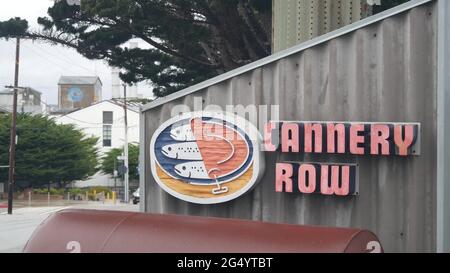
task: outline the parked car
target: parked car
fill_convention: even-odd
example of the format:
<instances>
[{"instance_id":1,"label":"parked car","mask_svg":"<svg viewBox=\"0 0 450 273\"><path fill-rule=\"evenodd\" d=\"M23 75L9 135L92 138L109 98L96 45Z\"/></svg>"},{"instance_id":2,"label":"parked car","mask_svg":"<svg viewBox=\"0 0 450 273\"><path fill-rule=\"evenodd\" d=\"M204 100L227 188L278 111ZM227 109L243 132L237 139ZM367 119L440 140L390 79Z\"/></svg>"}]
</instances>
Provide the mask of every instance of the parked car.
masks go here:
<instances>
[{"instance_id":1,"label":"parked car","mask_svg":"<svg viewBox=\"0 0 450 273\"><path fill-rule=\"evenodd\" d=\"M132 194L133 196L133 204L138 204L140 200L139 192L139 188Z\"/></svg>"}]
</instances>

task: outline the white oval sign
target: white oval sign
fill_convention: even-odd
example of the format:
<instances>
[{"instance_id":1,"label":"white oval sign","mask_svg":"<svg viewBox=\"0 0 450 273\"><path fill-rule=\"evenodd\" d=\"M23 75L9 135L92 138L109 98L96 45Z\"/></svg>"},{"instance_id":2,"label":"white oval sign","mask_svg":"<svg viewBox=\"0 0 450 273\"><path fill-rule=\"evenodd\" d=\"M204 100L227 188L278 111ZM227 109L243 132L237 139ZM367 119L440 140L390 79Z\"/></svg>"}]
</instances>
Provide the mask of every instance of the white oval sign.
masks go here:
<instances>
[{"instance_id":1,"label":"white oval sign","mask_svg":"<svg viewBox=\"0 0 450 273\"><path fill-rule=\"evenodd\" d=\"M260 148L261 138L256 127L246 120L234 114L227 113L197 112L190 112L170 119L161 125L154 134L150 142L151 170L157 183L168 193L180 199L193 203L206 204L221 203L237 198L251 189L259 179L263 172L264 166L264 160Z\"/></svg>"}]
</instances>

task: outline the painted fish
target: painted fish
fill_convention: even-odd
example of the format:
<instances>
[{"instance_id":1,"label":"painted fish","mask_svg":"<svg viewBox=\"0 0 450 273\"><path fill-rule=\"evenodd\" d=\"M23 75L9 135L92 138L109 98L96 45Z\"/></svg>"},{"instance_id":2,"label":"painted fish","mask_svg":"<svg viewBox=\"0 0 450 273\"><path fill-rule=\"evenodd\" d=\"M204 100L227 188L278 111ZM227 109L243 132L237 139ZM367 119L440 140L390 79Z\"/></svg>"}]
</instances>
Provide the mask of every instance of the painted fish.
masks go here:
<instances>
[{"instance_id":1,"label":"painted fish","mask_svg":"<svg viewBox=\"0 0 450 273\"><path fill-rule=\"evenodd\" d=\"M182 122L184 123L177 123L173 124L170 131L170 135L174 140L179 141L195 141L195 138L190 123Z\"/></svg>"},{"instance_id":2,"label":"painted fish","mask_svg":"<svg viewBox=\"0 0 450 273\"><path fill-rule=\"evenodd\" d=\"M196 142L185 142L181 143L177 143L168 145L162 147L162 152L166 157L174 159L187 160L202 160L201 154L197 144Z\"/></svg>"},{"instance_id":3,"label":"painted fish","mask_svg":"<svg viewBox=\"0 0 450 273\"><path fill-rule=\"evenodd\" d=\"M170 128L169 134L175 142L166 145L161 148L161 153L163 157L178 160L185 160L190 161L173 165L173 172L180 178L184 178L189 179L191 183L204 183L201 181L214 181L218 183L222 183L229 180L219 180L230 175L238 175L244 172L243 167L250 155L250 148L244 136L230 124L225 123L219 120L204 120L200 118L195 118L176 123Z\"/></svg>"},{"instance_id":4,"label":"painted fish","mask_svg":"<svg viewBox=\"0 0 450 273\"><path fill-rule=\"evenodd\" d=\"M205 165L202 161L192 161L194 162L189 162L176 165L174 168L175 172L180 176L185 178L200 179L210 179L206 168Z\"/></svg>"}]
</instances>

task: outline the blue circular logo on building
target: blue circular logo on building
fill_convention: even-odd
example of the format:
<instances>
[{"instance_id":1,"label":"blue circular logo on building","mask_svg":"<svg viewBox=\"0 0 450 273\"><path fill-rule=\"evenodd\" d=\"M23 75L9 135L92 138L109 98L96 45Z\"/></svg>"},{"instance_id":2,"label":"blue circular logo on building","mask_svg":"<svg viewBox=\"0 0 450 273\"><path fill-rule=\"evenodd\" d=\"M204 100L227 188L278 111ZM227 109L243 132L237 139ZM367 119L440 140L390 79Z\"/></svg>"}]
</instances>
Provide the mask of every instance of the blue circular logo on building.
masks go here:
<instances>
[{"instance_id":1,"label":"blue circular logo on building","mask_svg":"<svg viewBox=\"0 0 450 273\"><path fill-rule=\"evenodd\" d=\"M77 87L73 87L68 90L68 100L74 102L79 102L83 100L84 95L81 89Z\"/></svg>"}]
</instances>

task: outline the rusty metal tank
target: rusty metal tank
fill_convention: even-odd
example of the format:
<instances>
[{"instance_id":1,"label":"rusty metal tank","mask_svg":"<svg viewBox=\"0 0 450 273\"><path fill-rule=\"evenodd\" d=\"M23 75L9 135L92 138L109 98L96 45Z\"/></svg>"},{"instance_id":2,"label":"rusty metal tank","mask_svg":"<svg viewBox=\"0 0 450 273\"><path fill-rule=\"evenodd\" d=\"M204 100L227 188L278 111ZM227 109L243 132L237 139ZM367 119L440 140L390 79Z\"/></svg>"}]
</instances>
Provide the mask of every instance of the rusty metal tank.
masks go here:
<instances>
[{"instance_id":1,"label":"rusty metal tank","mask_svg":"<svg viewBox=\"0 0 450 273\"><path fill-rule=\"evenodd\" d=\"M370 231L357 229L317 227L258 222L243 220L141 213L112 211L68 209L54 213L39 226L30 238L23 251L29 253L51 252L56 253L78 252L89 253L121 252L144 253L285 253L324 252L340 253L345 252L382 252L383 250L377 236Z\"/></svg>"}]
</instances>

